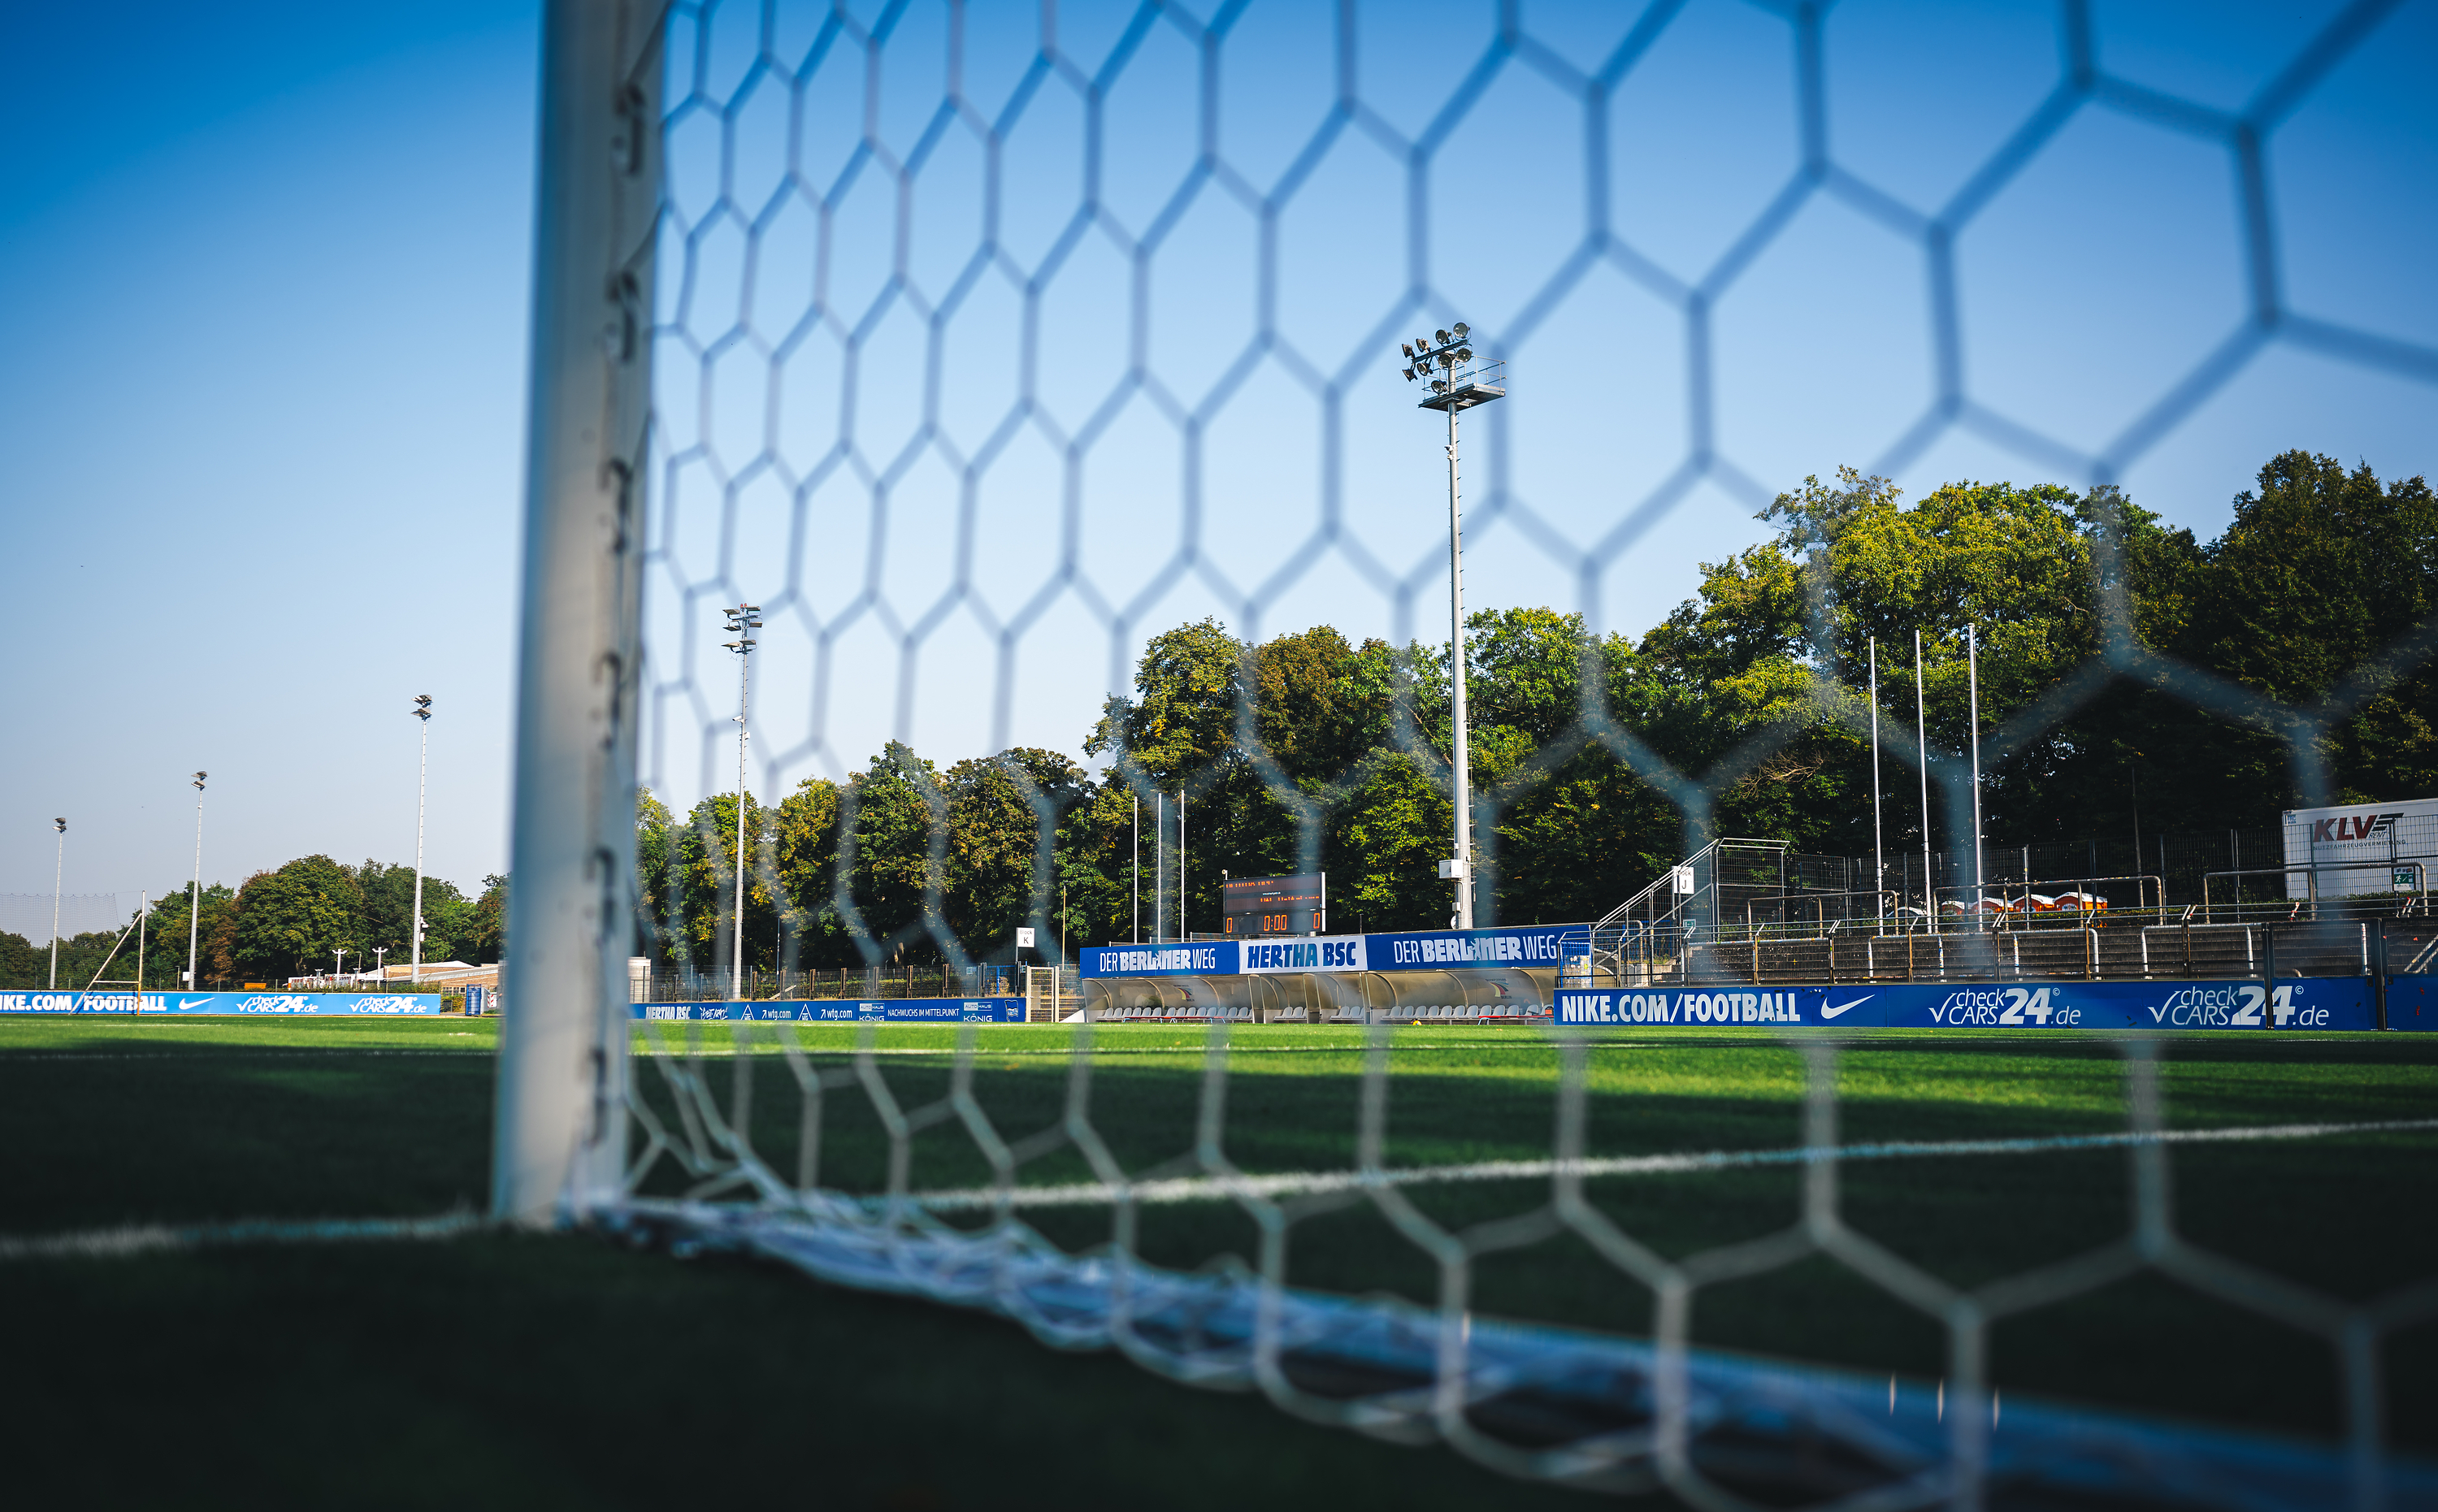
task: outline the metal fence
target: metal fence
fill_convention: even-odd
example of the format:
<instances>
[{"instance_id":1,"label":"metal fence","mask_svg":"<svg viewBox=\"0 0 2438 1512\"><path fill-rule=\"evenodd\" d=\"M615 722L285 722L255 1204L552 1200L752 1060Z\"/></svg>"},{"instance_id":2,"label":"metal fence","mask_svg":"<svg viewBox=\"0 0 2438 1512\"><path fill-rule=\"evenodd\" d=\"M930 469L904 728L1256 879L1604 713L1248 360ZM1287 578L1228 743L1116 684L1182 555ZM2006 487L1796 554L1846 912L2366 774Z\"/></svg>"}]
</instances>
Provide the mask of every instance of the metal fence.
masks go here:
<instances>
[{"instance_id":1,"label":"metal fence","mask_svg":"<svg viewBox=\"0 0 2438 1512\"><path fill-rule=\"evenodd\" d=\"M1586 929L1576 952L1587 948L1592 959L1582 986L1914 982L2210 979L2373 976L2438 972L2438 936L2428 915L2337 917L2333 908L2324 917L2283 922L2205 922L2190 909L2165 920L2153 913L2114 917L2095 912L2011 926L1816 928L1789 925L1696 933L1620 928Z\"/></svg>"},{"instance_id":2,"label":"metal fence","mask_svg":"<svg viewBox=\"0 0 2438 1512\"><path fill-rule=\"evenodd\" d=\"M776 1000L950 998L1025 995L1028 971L1042 969L999 964L962 970L947 965L913 965L891 968L841 968L831 970L751 970L744 974L742 1000ZM629 976L633 1001L687 1002L735 1000L731 974L724 972L679 972ZM1062 997L1080 994L1076 967L1060 969Z\"/></svg>"}]
</instances>

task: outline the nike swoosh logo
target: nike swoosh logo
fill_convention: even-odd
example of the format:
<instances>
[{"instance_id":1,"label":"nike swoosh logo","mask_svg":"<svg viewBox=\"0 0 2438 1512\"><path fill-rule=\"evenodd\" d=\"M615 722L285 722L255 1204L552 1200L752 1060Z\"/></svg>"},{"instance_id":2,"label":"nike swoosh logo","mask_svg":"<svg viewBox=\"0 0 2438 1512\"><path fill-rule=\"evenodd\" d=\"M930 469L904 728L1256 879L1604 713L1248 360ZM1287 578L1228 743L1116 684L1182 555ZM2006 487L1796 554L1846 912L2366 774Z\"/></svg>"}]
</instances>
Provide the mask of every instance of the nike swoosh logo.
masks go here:
<instances>
[{"instance_id":1,"label":"nike swoosh logo","mask_svg":"<svg viewBox=\"0 0 2438 1512\"><path fill-rule=\"evenodd\" d=\"M196 998L194 999L181 999L179 1005L180 1011L189 1010L198 1003L207 1002L209 998Z\"/></svg>"},{"instance_id":2,"label":"nike swoosh logo","mask_svg":"<svg viewBox=\"0 0 2438 1512\"><path fill-rule=\"evenodd\" d=\"M1827 1020L1833 1019L1853 1008L1870 1000L1874 994L1866 994L1864 998L1856 999L1844 1005L1828 1006L1824 1003L1822 1011L1822 1019Z\"/></svg>"}]
</instances>

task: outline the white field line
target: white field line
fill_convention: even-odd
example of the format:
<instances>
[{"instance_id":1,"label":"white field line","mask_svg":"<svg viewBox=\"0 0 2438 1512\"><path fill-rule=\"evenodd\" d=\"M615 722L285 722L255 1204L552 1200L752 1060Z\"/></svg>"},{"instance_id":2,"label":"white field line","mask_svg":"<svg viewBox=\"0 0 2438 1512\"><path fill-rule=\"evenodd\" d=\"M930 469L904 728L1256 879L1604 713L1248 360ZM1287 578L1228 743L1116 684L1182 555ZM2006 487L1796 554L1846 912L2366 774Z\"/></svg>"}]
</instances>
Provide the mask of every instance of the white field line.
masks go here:
<instances>
[{"instance_id":1,"label":"white field line","mask_svg":"<svg viewBox=\"0 0 2438 1512\"><path fill-rule=\"evenodd\" d=\"M0 1050L0 1068L20 1068L53 1063L83 1062L171 1061L192 1064L201 1059L319 1059L336 1057L374 1057L441 1058L472 1056L492 1057L496 1052L488 1047L365 1047L344 1046L310 1047L252 1046L217 1042L163 1052Z\"/></svg>"},{"instance_id":2,"label":"white field line","mask_svg":"<svg viewBox=\"0 0 2438 1512\"><path fill-rule=\"evenodd\" d=\"M1206 1176L1153 1181L1122 1188L1104 1182L1016 1187L1005 1196L1017 1208L1109 1204L1124 1197L1142 1204L1262 1199L1447 1183L1550 1179L1561 1174L1587 1177L1670 1174L1758 1167L1931 1156L1997 1155L2129 1147L2303 1139L2358 1134L2438 1131L2438 1118L2342 1123L2306 1123L2058 1136L1937 1141L1899 1141L1842 1146L1706 1152L1616 1157L1487 1161L1434 1167ZM1003 1197L997 1188L970 1187L912 1194L910 1200L933 1210L989 1208Z\"/></svg>"},{"instance_id":3,"label":"white field line","mask_svg":"<svg viewBox=\"0 0 2438 1512\"><path fill-rule=\"evenodd\" d=\"M486 1221L471 1213L451 1213L424 1218L300 1221L258 1220L183 1226L142 1224L34 1237L0 1237L0 1262L59 1258L120 1258L153 1253L192 1251L203 1247L253 1243L343 1242L449 1239L481 1228Z\"/></svg>"}]
</instances>

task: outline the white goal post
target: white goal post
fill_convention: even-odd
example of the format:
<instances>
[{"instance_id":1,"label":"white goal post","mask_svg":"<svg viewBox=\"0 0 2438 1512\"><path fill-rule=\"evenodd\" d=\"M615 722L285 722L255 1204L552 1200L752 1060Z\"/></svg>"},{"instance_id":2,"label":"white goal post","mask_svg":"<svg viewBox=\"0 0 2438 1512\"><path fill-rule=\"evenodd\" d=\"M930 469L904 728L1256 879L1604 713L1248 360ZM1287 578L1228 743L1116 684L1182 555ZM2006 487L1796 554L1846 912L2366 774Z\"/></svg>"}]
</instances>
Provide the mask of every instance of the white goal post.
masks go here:
<instances>
[{"instance_id":1,"label":"white goal post","mask_svg":"<svg viewBox=\"0 0 2438 1512\"><path fill-rule=\"evenodd\" d=\"M581 1214L617 1194L627 1135L627 961L631 950L643 523L641 476L650 404L649 297L660 180L661 7L644 0L549 0L543 26L519 677L516 710L509 942L504 969L492 1189L494 1218L537 1224Z\"/></svg>"}]
</instances>

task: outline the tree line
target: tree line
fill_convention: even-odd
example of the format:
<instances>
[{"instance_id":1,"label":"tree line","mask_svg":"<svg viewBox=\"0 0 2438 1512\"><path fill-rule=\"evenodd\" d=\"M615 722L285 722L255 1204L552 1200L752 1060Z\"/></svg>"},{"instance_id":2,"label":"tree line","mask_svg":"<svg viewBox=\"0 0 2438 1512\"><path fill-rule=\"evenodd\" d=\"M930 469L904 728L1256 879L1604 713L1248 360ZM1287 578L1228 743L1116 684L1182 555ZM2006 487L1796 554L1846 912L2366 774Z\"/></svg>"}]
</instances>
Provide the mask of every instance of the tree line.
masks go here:
<instances>
[{"instance_id":1,"label":"tree line","mask_svg":"<svg viewBox=\"0 0 2438 1512\"><path fill-rule=\"evenodd\" d=\"M1969 844L1967 626L1977 634L1985 835L2007 847L2126 833L2266 825L2286 806L2438 794L2438 500L2422 478L2394 481L2298 450L2268 462L2215 540L2165 525L2115 489L1953 483L1906 506L1889 482L1846 469L1780 496L1761 514L1769 537L1702 572L1697 593L1639 638L1596 633L1581 615L1526 607L1469 615L1466 654L1479 923L1596 918L1714 835L1784 839L1803 851L1864 855L1872 845L1869 664L1877 642L1886 845L1891 855ZM1334 929L1444 927L1451 896L1436 874L1451 832L1449 647L1352 640L1326 624L1252 642L1208 618L1152 637L1126 694L1107 700L1075 758L1028 747L941 766L894 742L841 783L809 777L776 802L716 793L680 818L647 790L638 801L638 950L664 969L715 970L728 961L739 802L747 830L746 957L758 969L1009 959L1020 925L1071 947L1128 938L1156 916L1153 794L1187 804L1185 928L1217 931L1221 877L1327 870ZM206 983L275 979L406 952L413 869L311 855L203 894L201 972ZM505 928L506 878L490 875L476 897L426 876L426 959L498 960ZM151 908L144 979L168 988L185 967L188 899L178 883ZM0 934L0 983L22 990L47 979L48 948ZM1918 630L1933 787L1927 811L1915 794L1913 634ZM118 937L102 932L62 941L60 981L82 987ZM131 976L132 938L108 976Z\"/></svg>"},{"instance_id":2,"label":"tree line","mask_svg":"<svg viewBox=\"0 0 2438 1512\"><path fill-rule=\"evenodd\" d=\"M374 966L378 948L391 964L409 960L415 877L412 867L368 860L355 867L313 854L253 875L235 889L218 882L203 888L197 928L197 971L203 987L233 987L251 980L277 984L289 976L329 971L342 948L348 973ZM142 979L147 990L175 991L187 965L191 883L180 881L152 904L139 932L96 931L61 939L57 976L60 988L80 990L98 973L110 981L133 981L140 939L143 948ZM469 899L453 884L426 872L423 881L424 959L485 964L501 958L504 934L506 877L486 876L483 892ZM12 990L43 989L50 979L51 946L0 932L0 986Z\"/></svg>"},{"instance_id":3,"label":"tree line","mask_svg":"<svg viewBox=\"0 0 2438 1512\"><path fill-rule=\"evenodd\" d=\"M2437 500L2422 478L2383 483L2369 469L2294 450L2269 461L2215 540L2166 525L2114 488L1952 483L1906 506L1888 481L1845 469L1780 496L1761 515L1769 538L1701 571L1698 592L1639 639L1593 632L1581 615L1531 607L1470 614L1466 648L1479 923L1596 918L1714 835L1781 838L1804 851L1864 855L1872 848L1869 667L1876 641L1888 852L1969 845L1967 626L1977 635L1985 834L1992 844L2032 844L2145 830L2262 825L2294 805L2438 793ZM1185 795L1186 928L1216 932L1221 878L1327 870L1334 929L1445 927L1451 894L1436 873L1451 830L1449 647L1352 641L1325 624L1254 643L1208 619L1157 634L1081 745L1099 776L1060 752L1022 747L942 767L895 742L841 783L808 777L773 806L747 795L746 957L755 966L823 967L949 958L1007 960L1019 925L1075 945L1124 939L1153 917L1152 794ZM726 963L739 795L713 795L680 818L646 791L638 808L639 947L665 969ZM1934 779L1927 813L1916 794L1913 635L1922 635L1921 712Z\"/></svg>"}]
</instances>

